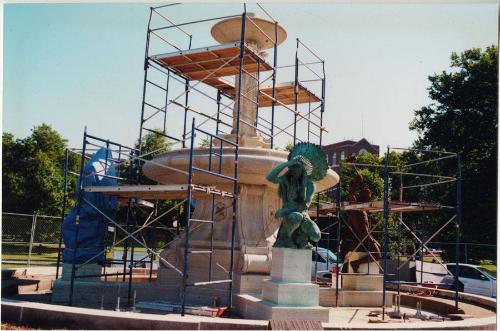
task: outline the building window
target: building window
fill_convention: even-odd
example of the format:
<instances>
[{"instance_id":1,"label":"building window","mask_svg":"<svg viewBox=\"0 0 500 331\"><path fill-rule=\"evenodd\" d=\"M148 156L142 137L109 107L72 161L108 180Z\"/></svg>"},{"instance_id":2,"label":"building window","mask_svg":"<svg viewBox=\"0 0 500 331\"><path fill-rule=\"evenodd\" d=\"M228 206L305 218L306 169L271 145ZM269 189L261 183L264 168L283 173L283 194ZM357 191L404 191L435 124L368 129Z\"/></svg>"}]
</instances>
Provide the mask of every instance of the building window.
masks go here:
<instances>
[{"instance_id":1,"label":"building window","mask_svg":"<svg viewBox=\"0 0 500 331\"><path fill-rule=\"evenodd\" d=\"M361 148L358 153L358 155L360 155L366 152L367 152L367 150L363 148Z\"/></svg>"},{"instance_id":2,"label":"building window","mask_svg":"<svg viewBox=\"0 0 500 331\"><path fill-rule=\"evenodd\" d=\"M337 164L337 157L336 153L333 153L332 156L332 164L335 165Z\"/></svg>"},{"instance_id":3,"label":"building window","mask_svg":"<svg viewBox=\"0 0 500 331\"><path fill-rule=\"evenodd\" d=\"M343 151L341 151L340 158L342 160L346 159L345 158L345 152Z\"/></svg>"}]
</instances>

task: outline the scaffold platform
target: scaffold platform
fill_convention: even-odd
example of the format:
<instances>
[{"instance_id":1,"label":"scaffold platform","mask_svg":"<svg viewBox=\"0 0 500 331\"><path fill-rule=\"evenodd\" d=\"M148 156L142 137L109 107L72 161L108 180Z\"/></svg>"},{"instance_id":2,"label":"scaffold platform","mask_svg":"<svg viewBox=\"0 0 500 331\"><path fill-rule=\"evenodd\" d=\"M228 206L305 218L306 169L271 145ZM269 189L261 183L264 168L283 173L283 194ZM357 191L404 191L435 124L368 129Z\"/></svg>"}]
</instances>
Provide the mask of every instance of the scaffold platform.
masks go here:
<instances>
[{"instance_id":1,"label":"scaffold platform","mask_svg":"<svg viewBox=\"0 0 500 331\"><path fill-rule=\"evenodd\" d=\"M421 203L398 201L389 201L388 208L390 212L413 212L432 211L446 209L454 210L454 207L428 203ZM360 203L354 203L344 202L340 203L339 211L355 211L378 212L384 212L384 201L372 201L374 202ZM338 207L337 203L320 203L320 209L319 216L327 216L336 213ZM312 217L316 217L317 213L317 208L314 204L309 211L309 215Z\"/></svg>"},{"instance_id":2,"label":"scaffold platform","mask_svg":"<svg viewBox=\"0 0 500 331\"><path fill-rule=\"evenodd\" d=\"M190 184L184 184L182 185L129 185L107 186L91 186L83 187L83 191L91 193L100 193L117 197L120 199L127 199L131 198L155 200L158 199L185 199ZM192 184L191 187L193 197L199 198L203 195L214 195L222 197L233 198L233 193L220 190L213 187Z\"/></svg>"},{"instance_id":3,"label":"scaffold platform","mask_svg":"<svg viewBox=\"0 0 500 331\"><path fill-rule=\"evenodd\" d=\"M189 80L198 80L215 87L220 81L211 79L211 78L237 75L240 71L240 42L226 44L169 53L151 56L151 59L158 63L165 68L170 70L182 77ZM274 68L264 60L265 59L256 52L244 44L243 55L243 64L241 70L247 73L254 73L272 70Z\"/></svg>"},{"instance_id":4,"label":"scaffold platform","mask_svg":"<svg viewBox=\"0 0 500 331\"><path fill-rule=\"evenodd\" d=\"M316 95L309 90L300 82L297 83L297 101L295 98L295 82L287 82L275 86L275 93L274 97L276 101L276 105L288 105L310 103L320 102L321 98ZM259 90L259 107L271 107L273 103L273 99L272 95L273 87L264 87ZM233 99L236 93L234 87L224 82L220 81L219 85L222 92L229 94Z\"/></svg>"}]
</instances>

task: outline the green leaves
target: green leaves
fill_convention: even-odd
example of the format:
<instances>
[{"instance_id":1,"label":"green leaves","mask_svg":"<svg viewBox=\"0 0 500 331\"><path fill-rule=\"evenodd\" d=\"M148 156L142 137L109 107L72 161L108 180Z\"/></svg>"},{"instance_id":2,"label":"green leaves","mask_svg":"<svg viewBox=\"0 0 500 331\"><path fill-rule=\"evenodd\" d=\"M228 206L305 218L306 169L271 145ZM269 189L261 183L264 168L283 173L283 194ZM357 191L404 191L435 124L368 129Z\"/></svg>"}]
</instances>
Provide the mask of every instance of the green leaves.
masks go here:
<instances>
[{"instance_id":1,"label":"green leaves","mask_svg":"<svg viewBox=\"0 0 500 331\"><path fill-rule=\"evenodd\" d=\"M415 144L417 148L446 150L460 153L462 161L462 178L463 240L490 243L496 241L496 203L498 109L498 48L494 45L483 50L476 48L464 51L460 54L451 53L451 70L430 76L429 96L434 102L415 111L415 118L410 124L410 129L418 132L419 136ZM455 175L455 164L450 163L444 171L451 175ZM451 201L455 198L451 191L446 198ZM476 229L480 222L481 233Z\"/></svg>"},{"instance_id":2,"label":"green leaves","mask_svg":"<svg viewBox=\"0 0 500 331\"><path fill-rule=\"evenodd\" d=\"M64 158L67 141L47 124L43 124L32 129L32 134L26 138L14 140L14 136L9 133L3 133L3 171L2 175L3 185L3 203L2 207L4 211L58 215L61 211L63 195ZM70 170L76 167L77 162L71 162ZM69 189L75 185L68 184Z\"/></svg>"}]
</instances>

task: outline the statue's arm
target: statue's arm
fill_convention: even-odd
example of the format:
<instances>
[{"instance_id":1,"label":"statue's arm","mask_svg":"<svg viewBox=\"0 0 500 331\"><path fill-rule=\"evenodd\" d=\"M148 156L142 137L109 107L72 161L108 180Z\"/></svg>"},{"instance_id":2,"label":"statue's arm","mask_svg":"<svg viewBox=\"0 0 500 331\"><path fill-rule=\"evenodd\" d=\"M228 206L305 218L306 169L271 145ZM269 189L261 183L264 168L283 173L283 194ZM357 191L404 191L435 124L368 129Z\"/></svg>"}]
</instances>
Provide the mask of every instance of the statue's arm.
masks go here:
<instances>
[{"instance_id":1,"label":"statue's arm","mask_svg":"<svg viewBox=\"0 0 500 331\"><path fill-rule=\"evenodd\" d=\"M266 178L269 181L276 184L279 184L279 174L286 168L296 163L298 161L293 160L289 160L291 161L288 161L279 165L270 171Z\"/></svg>"},{"instance_id":2,"label":"statue's arm","mask_svg":"<svg viewBox=\"0 0 500 331\"><path fill-rule=\"evenodd\" d=\"M305 184L305 196L303 201L304 201L302 208L304 211L309 209L310 203L311 205L313 195L315 191L315 187L313 182L311 180L307 180L307 181Z\"/></svg>"},{"instance_id":3,"label":"statue's arm","mask_svg":"<svg viewBox=\"0 0 500 331\"><path fill-rule=\"evenodd\" d=\"M296 206L288 206L280 208L276 211L275 216L279 218L284 217L290 213L299 211Z\"/></svg>"},{"instance_id":4,"label":"statue's arm","mask_svg":"<svg viewBox=\"0 0 500 331\"><path fill-rule=\"evenodd\" d=\"M310 180L308 180L306 188L306 196L305 201L307 205L308 207L312 201L312 198L315 191L315 187L314 183Z\"/></svg>"}]
</instances>

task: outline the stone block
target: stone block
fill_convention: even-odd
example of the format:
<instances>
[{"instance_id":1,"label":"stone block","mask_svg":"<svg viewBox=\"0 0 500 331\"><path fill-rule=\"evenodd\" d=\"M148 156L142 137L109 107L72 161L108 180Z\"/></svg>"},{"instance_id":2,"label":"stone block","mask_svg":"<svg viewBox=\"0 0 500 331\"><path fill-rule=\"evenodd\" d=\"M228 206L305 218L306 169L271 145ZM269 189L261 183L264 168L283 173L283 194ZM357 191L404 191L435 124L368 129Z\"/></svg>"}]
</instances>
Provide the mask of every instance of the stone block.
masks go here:
<instances>
[{"instance_id":1,"label":"stone block","mask_svg":"<svg viewBox=\"0 0 500 331\"><path fill-rule=\"evenodd\" d=\"M102 267L99 264L91 263L82 265L75 264L75 276L83 276L100 275ZM64 263L62 269L62 274L61 279L63 280L70 281L72 274L72 263ZM93 277L75 278L75 282L90 282L99 281L101 277L99 276L95 276Z\"/></svg>"},{"instance_id":2,"label":"stone block","mask_svg":"<svg viewBox=\"0 0 500 331\"><path fill-rule=\"evenodd\" d=\"M363 291L339 289L338 296L338 303L339 307L378 307L382 306L383 298L383 291ZM319 296L319 305L327 307L335 307L337 302L335 288L321 288ZM390 291L386 291L386 307L391 307L393 303L394 292Z\"/></svg>"},{"instance_id":3,"label":"stone block","mask_svg":"<svg viewBox=\"0 0 500 331\"><path fill-rule=\"evenodd\" d=\"M280 248L273 247L272 252L271 275L271 279L276 282L303 283L309 283L311 278L312 255L311 250L306 249L304 250L300 249Z\"/></svg>"},{"instance_id":4,"label":"stone block","mask_svg":"<svg viewBox=\"0 0 500 331\"><path fill-rule=\"evenodd\" d=\"M262 289L262 299L266 300L278 305L299 306L309 307L314 306L318 306L319 300L319 286L311 283L280 283L269 280L264 282Z\"/></svg>"},{"instance_id":5,"label":"stone block","mask_svg":"<svg viewBox=\"0 0 500 331\"><path fill-rule=\"evenodd\" d=\"M247 274L235 273L233 280L234 282L234 293L257 293L261 292L264 280L271 278L269 275L257 274Z\"/></svg>"},{"instance_id":6,"label":"stone block","mask_svg":"<svg viewBox=\"0 0 500 331\"><path fill-rule=\"evenodd\" d=\"M381 291L383 288L383 275L359 274L342 274L342 289L347 290L372 291Z\"/></svg>"},{"instance_id":7,"label":"stone block","mask_svg":"<svg viewBox=\"0 0 500 331\"><path fill-rule=\"evenodd\" d=\"M331 319L330 315L331 313L329 308L317 306L308 307L302 307L280 306L268 301L262 300L258 295L246 294L241 294L236 296L235 303L238 308L238 312L246 319L252 319L267 320L271 319L276 320L314 320L324 322L329 322Z\"/></svg>"}]
</instances>

